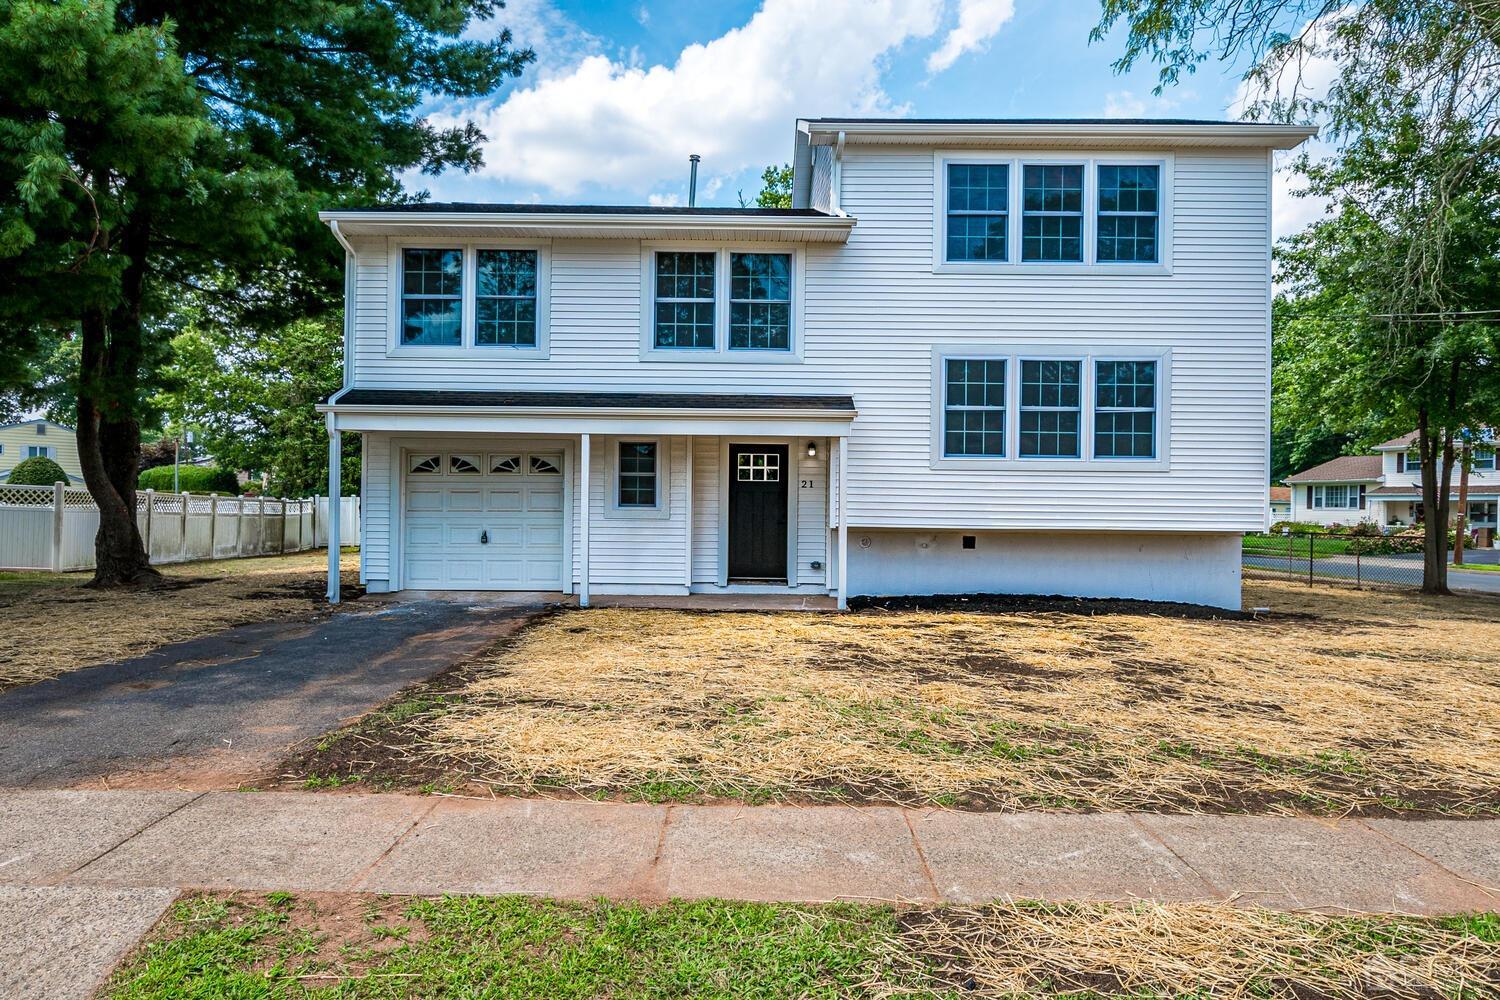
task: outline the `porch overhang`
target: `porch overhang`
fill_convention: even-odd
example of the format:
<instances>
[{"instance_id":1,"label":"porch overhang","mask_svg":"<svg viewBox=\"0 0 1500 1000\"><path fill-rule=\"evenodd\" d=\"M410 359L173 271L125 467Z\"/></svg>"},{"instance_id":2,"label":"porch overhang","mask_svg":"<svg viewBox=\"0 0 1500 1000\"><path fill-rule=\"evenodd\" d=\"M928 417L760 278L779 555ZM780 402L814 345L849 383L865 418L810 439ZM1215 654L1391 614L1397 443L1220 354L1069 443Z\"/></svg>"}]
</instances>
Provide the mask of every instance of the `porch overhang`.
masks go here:
<instances>
[{"instance_id":1,"label":"porch overhang","mask_svg":"<svg viewBox=\"0 0 1500 1000\"><path fill-rule=\"evenodd\" d=\"M449 203L409 205L323 211L318 216L340 239L387 236L468 239L589 239L684 240L837 244L847 243L856 219L808 209L697 209L626 206L538 206Z\"/></svg>"},{"instance_id":2,"label":"porch overhang","mask_svg":"<svg viewBox=\"0 0 1500 1000\"><path fill-rule=\"evenodd\" d=\"M466 390L384 389L348 388L318 406L337 430L354 432L469 433L551 435L602 434L729 435L828 437L847 436L857 411L850 396L824 395L587 392L561 391L505 392Z\"/></svg>"}]
</instances>

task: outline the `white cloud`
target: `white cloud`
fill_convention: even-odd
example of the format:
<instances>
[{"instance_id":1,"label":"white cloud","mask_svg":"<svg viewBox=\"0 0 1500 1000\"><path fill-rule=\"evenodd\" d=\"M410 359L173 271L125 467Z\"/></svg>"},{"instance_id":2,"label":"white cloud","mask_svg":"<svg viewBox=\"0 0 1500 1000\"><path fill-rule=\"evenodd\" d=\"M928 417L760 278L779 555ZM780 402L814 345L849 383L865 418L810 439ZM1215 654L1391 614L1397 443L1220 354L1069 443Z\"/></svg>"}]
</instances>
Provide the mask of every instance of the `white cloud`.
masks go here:
<instances>
[{"instance_id":1,"label":"white cloud","mask_svg":"<svg viewBox=\"0 0 1500 1000\"><path fill-rule=\"evenodd\" d=\"M565 72L546 75L500 102L433 115L434 123L447 126L471 117L487 135L481 176L570 196L590 185L649 190L666 181L681 186L689 152L703 155L702 189L709 193L739 171L787 159L795 116L901 113L880 86L884 57L908 41L929 36L936 30L941 0L826 0L816 5L795 0L767 0L748 23L706 43L687 46L672 65L638 66L597 53L587 55Z\"/></svg>"},{"instance_id":2,"label":"white cloud","mask_svg":"<svg viewBox=\"0 0 1500 1000\"><path fill-rule=\"evenodd\" d=\"M1115 118L1137 118L1144 117L1146 112L1146 102L1128 90L1111 91L1106 95L1104 113L1104 117Z\"/></svg>"},{"instance_id":3,"label":"white cloud","mask_svg":"<svg viewBox=\"0 0 1500 1000\"><path fill-rule=\"evenodd\" d=\"M1165 94L1140 96L1133 91L1126 89L1108 92L1105 96L1104 118L1149 118L1168 117L1185 103L1190 103L1197 100L1197 93L1190 89L1175 89Z\"/></svg>"},{"instance_id":4,"label":"white cloud","mask_svg":"<svg viewBox=\"0 0 1500 1000\"><path fill-rule=\"evenodd\" d=\"M648 195L647 204L653 207L675 207L681 204L682 199L680 194L674 192L665 194L655 193Z\"/></svg>"},{"instance_id":5,"label":"white cloud","mask_svg":"<svg viewBox=\"0 0 1500 1000\"><path fill-rule=\"evenodd\" d=\"M929 73L937 73L949 69L964 53L983 49L989 41L1014 14L1014 0L958 0L958 23L947 33L938 49L929 55L926 66Z\"/></svg>"},{"instance_id":6,"label":"white cloud","mask_svg":"<svg viewBox=\"0 0 1500 1000\"><path fill-rule=\"evenodd\" d=\"M644 2L637 7L635 13L635 17L638 23L643 26L648 25L651 17L651 13L649 8Z\"/></svg>"}]
</instances>

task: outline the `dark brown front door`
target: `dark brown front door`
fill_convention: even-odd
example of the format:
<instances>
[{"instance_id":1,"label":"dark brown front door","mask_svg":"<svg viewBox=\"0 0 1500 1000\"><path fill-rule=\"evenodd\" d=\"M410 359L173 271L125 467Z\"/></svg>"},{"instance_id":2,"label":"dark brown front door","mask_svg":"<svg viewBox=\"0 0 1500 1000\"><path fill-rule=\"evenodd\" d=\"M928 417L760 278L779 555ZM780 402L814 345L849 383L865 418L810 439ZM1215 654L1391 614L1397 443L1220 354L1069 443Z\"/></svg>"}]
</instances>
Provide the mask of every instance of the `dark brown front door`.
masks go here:
<instances>
[{"instance_id":1,"label":"dark brown front door","mask_svg":"<svg viewBox=\"0 0 1500 1000\"><path fill-rule=\"evenodd\" d=\"M787 506L788 448L784 445L744 445L729 446L728 533L728 575L732 580L787 580Z\"/></svg>"}]
</instances>

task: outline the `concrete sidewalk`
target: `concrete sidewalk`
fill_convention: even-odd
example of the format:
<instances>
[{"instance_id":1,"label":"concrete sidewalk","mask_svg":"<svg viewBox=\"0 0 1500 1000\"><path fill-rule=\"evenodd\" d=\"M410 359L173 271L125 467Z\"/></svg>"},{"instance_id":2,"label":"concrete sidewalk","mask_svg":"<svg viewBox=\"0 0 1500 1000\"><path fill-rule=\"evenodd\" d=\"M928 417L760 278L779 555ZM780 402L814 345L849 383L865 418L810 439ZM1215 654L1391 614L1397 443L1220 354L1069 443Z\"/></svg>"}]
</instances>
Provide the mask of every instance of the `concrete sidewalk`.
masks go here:
<instances>
[{"instance_id":1,"label":"concrete sidewalk","mask_svg":"<svg viewBox=\"0 0 1500 1000\"><path fill-rule=\"evenodd\" d=\"M0 884L121 888L204 887L404 893L526 893L565 897L720 897L785 901L882 900L916 903L983 901L998 898L1232 900L1277 907L1432 914L1500 907L1500 821L1315 820L1271 817L964 813L929 809L818 807L665 806L561 801L281 792L0 791Z\"/></svg>"},{"instance_id":2,"label":"concrete sidewalk","mask_svg":"<svg viewBox=\"0 0 1500 1000\"><path fill-rule=\"evenodd\" d=\"M182 890L196 888L379 892L410 894L468 893L660 899L713 897L794 901L982 902L1007 897L1094 900L1231 901L1285 908L1435 914L1500 908L1500 821L1309 820L1265 817L960 813L919 808L664 806L531 800L305 793L101 791L0 791L0 997L87 998Z\"/></svg>"}]
</instances>

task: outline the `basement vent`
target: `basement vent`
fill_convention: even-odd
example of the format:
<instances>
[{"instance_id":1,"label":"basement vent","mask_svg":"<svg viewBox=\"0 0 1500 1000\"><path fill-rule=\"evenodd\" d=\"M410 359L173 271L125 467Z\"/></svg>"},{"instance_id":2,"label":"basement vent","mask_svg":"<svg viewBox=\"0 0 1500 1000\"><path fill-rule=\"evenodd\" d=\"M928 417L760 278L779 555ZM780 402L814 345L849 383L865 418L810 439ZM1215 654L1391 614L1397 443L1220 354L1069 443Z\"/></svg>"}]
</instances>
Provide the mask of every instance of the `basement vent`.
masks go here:
<instances>
[{"instance_id":1,"label":"basement vent","mask_svg":"<svg viewBox=\"0 0 1500 1000\"><path fill-rule=\"evenodd\" d=\"M962 535L962 548L968 550L976 549L977 541L976 536L970 535Z\"/></svg>"}]
</instances>

